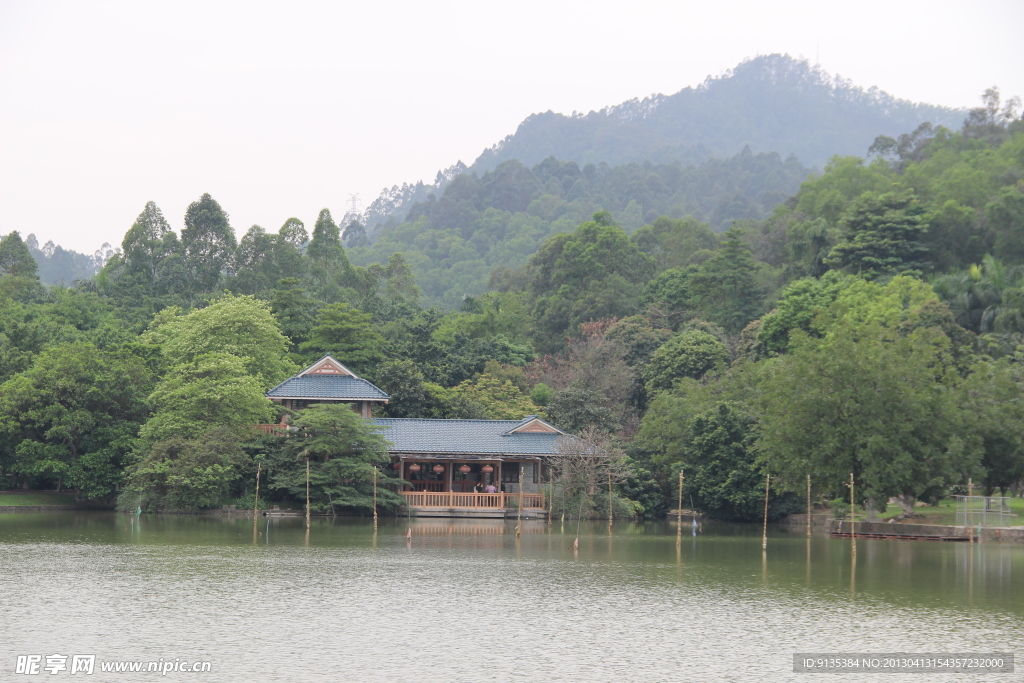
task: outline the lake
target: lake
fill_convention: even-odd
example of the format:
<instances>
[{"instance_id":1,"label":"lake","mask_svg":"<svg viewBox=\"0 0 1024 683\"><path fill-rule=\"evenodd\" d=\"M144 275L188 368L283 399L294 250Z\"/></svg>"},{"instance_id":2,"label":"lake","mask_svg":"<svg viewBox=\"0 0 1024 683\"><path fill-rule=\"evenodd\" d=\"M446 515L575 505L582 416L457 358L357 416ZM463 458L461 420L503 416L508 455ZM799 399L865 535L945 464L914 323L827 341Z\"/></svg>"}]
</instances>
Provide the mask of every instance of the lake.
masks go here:
<instances>
[{"instance_id":1,"label":"lake","mask_svg":"<svg viewBox=\"0 0 1024 683\"><path fill-rule=\"evenodd\" d=\"M803 681L823 678L793 671L793 653L1024 653L1024 549L1022 545L859 540L854 563L849 540L803 536L803 529L771 528L766 553L762 553L760 527L706 523L696 537L686 525L679 545L673 523L616 523L610 534L606 522L581 524L578 551L572 549L577 523L523 522L522 537L516 538L514 520L382 519L377 533L368 519L316 518L308 535L302 518L259 518L255 540L252 519L189 515L143 515L137 524L129 515L100 512L0 514L0 587L0 680L379 681ZM1014 674L854 674L840 678L853 681L1021 680L1022 661ZM211 662L208 672L100 673L101 662ZM16 675L18 656L40 655L42 667L54 653L67 658L68 670ZM95 655L95 674L70 673L73 655Z\"/></svg>"}]
</instances>

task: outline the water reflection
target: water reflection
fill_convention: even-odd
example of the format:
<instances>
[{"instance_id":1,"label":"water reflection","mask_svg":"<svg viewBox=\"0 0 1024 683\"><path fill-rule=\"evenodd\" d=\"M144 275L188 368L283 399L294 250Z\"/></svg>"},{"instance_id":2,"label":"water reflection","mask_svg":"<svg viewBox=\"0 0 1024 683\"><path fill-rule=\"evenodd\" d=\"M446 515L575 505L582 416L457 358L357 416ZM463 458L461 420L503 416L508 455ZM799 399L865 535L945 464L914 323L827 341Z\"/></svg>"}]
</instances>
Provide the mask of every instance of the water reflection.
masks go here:
<instances>
[{"instance_id":1,"label":"water reflection","mask_svg":"<svg viewBox=\"0 0 1024 683\"><path fill-rule=\"evenodd\" d=\"M1024 546L859 540L855 556L848 541L770 529L767 551L761 552L761 529L708 523L684 544L677 524L617 522L609 535L607 521L578 525L524 520L517 538L515 520L381 519L375 531L370 520L316 518L306 530L304 517L260 519L254 545L251 517L122 515L61 513L0 515L0 550L6 599L0 610L0 635L8 652L94 652L102 658L194 657L215 661L214 680L377 680L463 681L523 679L587 681L712 680L803 680L791 671L793 651L962 651L1021 650L1022 586Z\"/></svg>"}]
</instances>

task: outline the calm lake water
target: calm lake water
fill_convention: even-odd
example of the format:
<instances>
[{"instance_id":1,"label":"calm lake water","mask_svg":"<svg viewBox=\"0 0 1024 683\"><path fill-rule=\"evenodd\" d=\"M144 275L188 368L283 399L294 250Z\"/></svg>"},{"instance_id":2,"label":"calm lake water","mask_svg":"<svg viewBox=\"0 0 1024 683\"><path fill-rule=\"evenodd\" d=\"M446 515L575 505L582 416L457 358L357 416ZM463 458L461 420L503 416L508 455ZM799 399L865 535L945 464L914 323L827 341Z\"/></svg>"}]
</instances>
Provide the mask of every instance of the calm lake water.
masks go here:
<instances>
[{"instance_id":1,"label":"calm lake water","mask_svg":"<svg viewBox=\"0 0 1024 683\"><path fill-rule=\"evenodd\" d=\"M576 523L524 522L522 537L515 538L515 521L383 519L377 534L366 520L314 519L308 538L301 518L262 519L254 542L252 520L197 516L142 516L140 525L114 513L0 514L0 680L383 681L814 681L823 677L793 672L794 652L1011 652L1024 657L1024 545L858 540L856 563L851 563L850 541L820 537L807 541L800 530L773 529L763 557L760 528L707 524L696 538L687 526L678 548L674 525L617 523L610 535L606 523L583 524L575 553ZM96 674L16 675L17 655L96 654ZM212 661L209 673L100 674L99 661L159 661ZM844 675L847 681L1023 680L1024 660L1014 674Z\"/></svg>"}]
</instances>

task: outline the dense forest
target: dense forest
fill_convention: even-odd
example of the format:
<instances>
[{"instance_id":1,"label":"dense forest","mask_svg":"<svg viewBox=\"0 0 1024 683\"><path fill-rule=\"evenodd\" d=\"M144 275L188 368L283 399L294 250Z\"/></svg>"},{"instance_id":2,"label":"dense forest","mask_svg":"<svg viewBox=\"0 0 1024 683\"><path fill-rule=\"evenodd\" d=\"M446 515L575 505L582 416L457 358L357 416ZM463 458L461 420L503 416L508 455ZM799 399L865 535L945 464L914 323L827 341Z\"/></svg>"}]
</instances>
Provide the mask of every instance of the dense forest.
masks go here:
<instances>
[{"instance_id":1,"label":"dense forest","mask_svg":"<svg viewBox=\"0 0 1024 683\"><path fill-rule=\"evenodd\" d=\"M612 167L606 164L582 166L550 157L530 169L513 159L478 177L475 173L463 173L452 180L439 198L432 195L412 206L403 223L381 226L371 246L361 225L352 225L345 236L353 264L385 263L391 254L402 253L429 303L456 308L465 296L476 296L487 290L489 275L497 266L520 268L550 236L571 231L598 210L607 210L618 225L630 233L662 216L679 219L689 217L706 222L717 232L737 220L762 219L797 190L810 171L792 157L784 161L775 153L754 155L747 149L727 160L707 160L698 165L635 163Z\"/></svg>"},{"instance_id":2,"label":"dense forest","mask_svg":"<svg viewBox=\"0 0 1024 683\"><path fill-rule=\"evenodd\" d=\"M616 493L621 507L644 517L663 513L671 503L679 470L684 467L694 507L716 518L759 519L766 473L773 478L772 517L791 511L809 473L819 499L837 498L853 472L861 504L874 509L894 496L910 515L917 500L933 501L972 478L988 491L1015 489L1024 479L1024 128L1016 99L1004 104L993 89L957 130L927 124L875 139L867 157L836 156L765 216L716 213L719 204L681 196L673 172L735 188L736 196L764 207L786 182L800 181L805 169L773 155L743 154L706 172L673 164L590 167L547 159L532 168L508 161L487 174L456 176L440 198L418 204L406 223L370 246L359 222L339 226L326 208L311 228L291 218L274 233L255 225L237 240L225 210L208 194L189 205L179 234L152 202L146 205L100 273L73 286L44 287L30 250L16 231L0 239L0 472L9 487L71 487L80 497L163 510L201 509L231 502L249 504L256 467L264 468L267 501L287 503L300 497L300 451L313 459L314 503L319 510L367 510L373 472L387 485L382 442L352 412L321 409L300 414L300 438L263 437L251 426L277 418L263 392L328 351L391 394L384 416L499 418L541 414L568 431L603 439L628 456ZM456 311L431 305L462 284L459 262L475 283L486 274L487 292L458 298ZM503 222L532 218L536 249L504 242ZM611 190L635 182L652 202L635 211ZM443 239L467 257L445 262ZM482 256L504 248L516 258Z\"/></svg>"}]
</instances>

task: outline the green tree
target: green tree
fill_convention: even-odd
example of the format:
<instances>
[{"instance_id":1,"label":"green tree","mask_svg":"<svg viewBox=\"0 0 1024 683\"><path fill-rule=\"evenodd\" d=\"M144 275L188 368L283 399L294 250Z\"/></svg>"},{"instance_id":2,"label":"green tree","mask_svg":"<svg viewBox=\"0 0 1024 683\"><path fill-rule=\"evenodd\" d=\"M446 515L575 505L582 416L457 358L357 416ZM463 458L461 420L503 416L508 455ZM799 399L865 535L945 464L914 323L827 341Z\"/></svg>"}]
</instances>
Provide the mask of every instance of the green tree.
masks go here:
<instances>
[{"instance_id":1,"label":"green tree","mask_svg":"<svg viewBox=\"0 0 1024 683\"><path fill-rule=\"evenodd\" d=\"M678 459L671 469L685 468L685 502L691 502L701 512L713 518L731 521L758 521L764 516L765 476L756 448L758 429L756 420L741 408L727 402L722 402L696 416L682 442L678 444ZM769 501L769 518L773 519L792 511L790 497L774 492Z\"/></svg>"},{"instance_id":2,"label":"green tree","mask_svg":"<svg viewBox=\"0 0 1024 683\"><path fill-rule=\"evenodd\" d=\"M308 341L302 343L300 347L310 361L324 354L330 354L358 373L368 371L374 363L383 357L382 348L384 340L373 328L371 322L372 316L350 306L346 303L336 303L323 307L317 316L315 326L311 329Z\"/></svg>"},{"instance_id":3,"label":"green tree","mask_svg":"<svg viewBox=\"0 0 1024 683\"><path fill-rule=\"evenodd\" d=\"M134 445L136 432L148 413L145 398L153 378L140 359L126 352L105 352L86 342L52 346L42 351L30 369L0 385L0 438L11 444L15 453L14 471L23 475L38 476L73 487L85 498L100 498L110 495L121 481L123 468Z\"/></svg>"},{"instance_id":4,"label":"green tree","mask_svg":"<svg viewBox=\"0 0 1024 683\"><path fill-rule=\"evenodd\" d=\"M303 410L293 422L294 430L280 440L280 446L269 458L270 471L269 486L294 500L305 501L307 458L310 466L309 474L311 509L317 511L371 511L373 503L373 482L376 475L378 505L386 509L395 509L405 504L397 491L401 484L384 467L389 461L385 440L370 423L358 417L347 405L319 404Z\"/></svg>"},{"instance_id":5,"label":"green tree","mask_svg":"<svg viewBox=\"0 0 1024 683\"><path fill-rule=\"evenodd\" d=\"M132 468L125 486L118 498L118 508L132 511L138 506L148 510L167 511L192 511L213 508L223 503L236 487L238 481L250 464L250 459L244 451L237 432L227 428L213 428L198 438L171 437L155 444L143 459Z\"/></svg>"},{"instance_id":6,"label":"green tree","mask_svg":"<svg viewBox=\"0 0 1024 683\"><path fill-rule=\"evenodd\" d=\"M1024 378L1018 358L979 362L960 388L959 402L966 414L965 428L975 434L981 445L981 464L985 472L982 482L985 496L991 496L998 487L1004 496L1010 487L1024 479Z\"/></svg>"},{"instance_id":7,"label":"green tree","mask_svg":"<svg viewBox=\"0 0 1024 683\"><path fill-rule=\"evenodd\" d=\"M763 377L761 446L771 469L797 485L810 472L824 488L839 492L852 473L864 498L882 501L896 495L906 510L912 510L916 497L932 497L976 468L977 454L963 434L951 384L954 375L942 358L948 353L949 339L939 330L922 326L907 333L876 321L861 321L849 316L840 319L822 339L815 339L798 330L791 333L789 354L773 359Z\"/></svg>"},{"instance_id":8,"label":"green tree","mask_svg":"<svg viewBox=\"0 0 1024 683\"><path fill-rule=\"evenodd\" d=\"M0 276L9 276L25 278L37 278L38 266L17 230L12 232L0 239Z\"/></svg>"},{"instance_id":9,"label":"green tree","mask_svg":"<svg viewBox=\"0 0 1024 683\"><path fill-rule=\"evenodd\" d=\"M910 271L921 272L929 269L928 250L924 243L927 227L924 221L924 210L912 193L891 193L879 195L867 192L854 205L842 223L844 239L834 247L825 262L831 267L870 277Z\"/></svg>"},{"instance_id":10,"label":"green tree","mask_svg":"<svg viewBox=\"0 0 1024 683\"><path fill-rule=\"evenodd\" d=\"M325 208L321 211L315 224L311 239L305 252L311 263L311 274L318 286L322 298L326 301L336 298L341 287L346 286L351 279L351 266L342 244L338 226L334 222L329 210Z\"/></svg>"},{"instance_id":11,"label":"green tree","mask_svg":"<svg viewBox=\"0 0 1024 683\"><path fill-rule=\"evenodd\" d=\"M249 435L252 425L268 422L273 414L272 404L264 395L265 387L258 377L249 374L242 358L222 352L201 354L174 367L158 384L148 400L155 412L139 431L145 445L151 445L176 437L192 441L214 428L229 428L239 435Z\"/></svg>"},{"instance_id":12,"label":"green tree","mask_svg":"<svg viewBox=\"0 0 1024 683\"><path fill-rule=\"evenodd\" d=\"M543 413L523 392L510 381L486 373L473 380L466 380L453 389L454 393L463 397L468 401L482 406L484 413L488 419L518 420L530 415L535 415Z\"/></svg>"},{"instance_id":13,"label":"green tree","mask_svg":"<svg viewBox=\"0 0 1024 683\"><path fill-rule=\"evenodd\" d=\"M731 333L737 333L761 311L762 293L755 280L755 265L749 250L743 241L746 230L735 224L725 233L720 249L714 256L703 262L689 278L692 306L698 317L721 326Z\"/></svg>"},{"instance_id":14,"label":"green tree","mask_svg":"<svg viewBox=\"0 0 1024 683\"><path fill-rule=\"evenodd\" d=\"M236 238L228 220L228 216L217 202L206 192L199 200L188 205L185 216L185 226L181 234L181 240L186 260L186 266L199 293L214 292L222 274L231 264L236 248Z\"/></svg>"},{"instance_id":15,"label":"green tree","mask_svg":"<svg viewBox=\"0 0 1024 683\"><path fill-rule=\"evenodd\" d=\"M290 351L294 354L298 353L300 345L309 339L310 332L313 328L319 303L309 297L299 278L282 278L278 283L273 295L271 310L278 322L282 331L291 342Z\"/></svg>"},{"instance_id":16,"label":"green tree","mask_svg":"<svg viewBox=\"0 0 1024 683\"><path fill-rule=\"evenodd\" d=\"M723 343L709 333L699 330L690 330L681 333L666 342L653 354L650 361L643 371L647 391L652 394L659 391L671 390L677 380L684 378L699 379L712 370L723 370L729 363L729 352Z\"/></svg>"},{"instance_id":17,"label":"green tree","mask_svg":"<svg viewBox=\"0 0 1024 683\"><path fill-rule=\"evenodd\" d=\"M38 298L43 292L38 275L38 265L17 231L13 231L0 240L0 299L28 302Z\"/></svg>"},{"instance_id":18,"label":"green tree","mask_svg":"<svg viewBox=\"0 0 1024 683\"><path fill-rule=\"evenodd\" d=\"M242 364L244 374L255 378L265 388L271 387L293 374L297 368L287 357L289 341L282 333L267 303L248 296L233 296L227 295L217 300L205 308L195 310L186 315L173 317L159 328L159 334L149 334L146 339L160 342L163 353L172 366L189 363L206 354L229 354L239 359Z\"/></svg>"}]
</instances>

